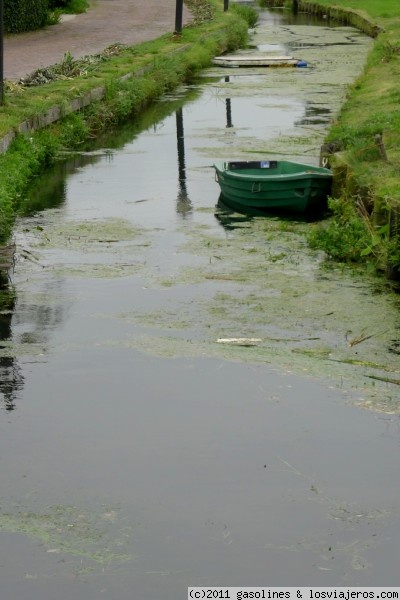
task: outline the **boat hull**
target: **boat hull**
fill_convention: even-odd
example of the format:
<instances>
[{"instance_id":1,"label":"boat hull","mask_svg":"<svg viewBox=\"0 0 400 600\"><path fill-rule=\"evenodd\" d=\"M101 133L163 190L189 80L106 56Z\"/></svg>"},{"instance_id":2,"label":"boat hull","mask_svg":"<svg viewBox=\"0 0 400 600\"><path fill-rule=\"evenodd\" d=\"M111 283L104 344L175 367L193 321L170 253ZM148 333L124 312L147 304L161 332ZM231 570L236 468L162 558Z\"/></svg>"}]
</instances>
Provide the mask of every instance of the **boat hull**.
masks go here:
<instances>
[{"instance_id":1,"label":"boat hull","mask_svg":"<svg viewBox=\"0 0 400 600\"><path fill-rule=\"evenodd\" d=\"M237 209L244 209L248 208L264 211L304 212L317 209L321 210L326 204L327 198L331 190L332 180L332 173L329 169L285 161L241 161L243 162L218 163L214 164L216 179L219 184L224 201Z\"/></svg>"},{"instance_id":2,"label":"boat hull","mask_svg":"<svg viewBox=\"0 0 400 600\"><path fill-rule=\"evenodd\" d=\"M217 66L230 67L255 67L259 66L266 67L273 67L296 66L304 62L291 56L281 55L282 56L272 55L240 54L236 54L232 55L225 55L213 58L213 64Z\"/></svg>"}]
</instances>

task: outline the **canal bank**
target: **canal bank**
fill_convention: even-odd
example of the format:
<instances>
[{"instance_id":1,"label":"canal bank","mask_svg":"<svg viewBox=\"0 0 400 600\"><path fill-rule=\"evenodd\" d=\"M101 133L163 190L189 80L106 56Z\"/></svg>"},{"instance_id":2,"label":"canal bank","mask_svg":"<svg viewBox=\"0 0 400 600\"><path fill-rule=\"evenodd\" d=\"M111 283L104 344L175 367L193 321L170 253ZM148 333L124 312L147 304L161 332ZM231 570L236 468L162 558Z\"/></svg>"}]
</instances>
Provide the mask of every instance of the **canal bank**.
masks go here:
<instances>
[{"instance_id":1,"label":"canal bank","mask_svg":"<svg viewBox=\"0 0 400 600\"><path fill-rule=\"evenodd\" d=\"M400 71L400 47L398 42L400 30L400 6L388 0L379 3L365 2L361 9L355 0L338 0L333 4L328 0L292 2L292 9L320 15L327 20L338 19L360 29L376 39L361 77L350 87L338 119L332 125L322 152L336 173L334 194L339 200L332 204L334 219L322 227L314 242L333 258L345 262L363 262L372 266L393 279L399 279L400 255L400 185L399 176L400 154L400 124L398 107L399 99L398 83ZM280 0L265 0L265 6L283 7L285 3Z\"/></svg>"},{"instance_id":2,"label":"canal bank","mask_svg":"<svg viewBox=\"0 0 400 600\"><path fill-rule=\"evenodd\" d=\"M132 46L113 44L100 54L87 56L85 60L76 60L68 53L57 67L58 75L54 78L50 70L40 71L39 78L45 81L47 85L23 86L10 82L7 88L4 106L0 107L0 148L3 153L0 157L0 239L4 244L8 241L18 208L19 199L29 181L53 162L61 150L79 148L102 132L138 115L144 108L168 91L192 77L195 73L209 64L212 57L225 50L236 48L246 43L248 24L236 11L224 12L220 2L212 0L190 0L191 25L183 28L181 35L170 33L151 41Z\"/></svg>"}]
</instances>

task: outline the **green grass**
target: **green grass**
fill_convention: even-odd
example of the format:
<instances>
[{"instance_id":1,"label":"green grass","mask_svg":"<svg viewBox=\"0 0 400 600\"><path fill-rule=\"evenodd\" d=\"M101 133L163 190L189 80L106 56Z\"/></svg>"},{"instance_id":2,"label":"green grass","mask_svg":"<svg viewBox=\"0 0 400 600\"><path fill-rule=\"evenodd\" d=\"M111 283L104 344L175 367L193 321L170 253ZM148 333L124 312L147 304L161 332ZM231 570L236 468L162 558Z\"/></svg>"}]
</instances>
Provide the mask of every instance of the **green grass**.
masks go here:
<instances>
[{"instance_id":1,"label":"green grass","mask_svg":"<svg viewBox=\"0 0 400 600\"><path fill-rule=\"evenodd\" d=\"M254 28L258 21L258 14L256 10L251 6L249 6L237 3L231 3L230 9L238 14L245 20L246 20L250 28Z\"/></svg>"},{"instance_id":2,"label":"green grass","mask_svg":"<svg viewBox=\"0 0 400 600\"><path fill-rule=\"evenodd\" d=\"M324 6L333 6L342 7L346 9L350 9L365 15L384 26L387 21L395 20L396 18L400 16L400 5L398 0L308 0L310 2Z\"/></svg>"},{"instance_id":3,"label":"green grass","mask_svg":"<svg viewBox=\"0 0 400 600\"><path fill-rule=\"evenodd\" d=\"M87 10L89 5L87 0L70 0L70 1L66 7L64 8L62 12L72 14L78 14L83 13Z\"/></svg>"}]
</instances>

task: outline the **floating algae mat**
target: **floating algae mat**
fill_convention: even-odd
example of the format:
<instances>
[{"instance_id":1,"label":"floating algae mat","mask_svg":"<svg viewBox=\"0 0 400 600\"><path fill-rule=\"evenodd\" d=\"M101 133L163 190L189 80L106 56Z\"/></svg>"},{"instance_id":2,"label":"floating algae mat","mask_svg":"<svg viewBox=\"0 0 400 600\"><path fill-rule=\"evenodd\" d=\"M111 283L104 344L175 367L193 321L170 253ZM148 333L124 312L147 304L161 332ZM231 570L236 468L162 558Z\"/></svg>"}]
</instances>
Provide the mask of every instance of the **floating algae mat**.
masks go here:
<instances>
[{"instance_id":1,"label":"floating algae mat","mask_svg":"<svg viewBox=\"0 0 400 600\"><path fill-rule=\"evenodd\" d=\"M385 283L353 270L329 265L322 254L308 249L306 238L312 223L260 217L247 218L226 210L219 202L211 161L220 157L257 158L274 155L296 158L300 155L315 163L330 121L338 114L348 86L362 69L371 41L353 28L292 26L282 27L261 21L253 40L264 51L264 45L279 39L279 52L300 53L310 66L306 69L245 70L245 74L215 68L207 71L195 87L189 87L185 105L185 90L162 103L163 119L158 106L151 128L151 110L146 116L146 131L118 134L125 146L114 148L112 137L107 151L82 155L82 166L78 165L63 188L65 200L54 200L54 208L27 218L21 224L18 243L31 254L19 267L22 282L26 271L30 271L29 282L19 286L19 306L46 297L54 312L71 309L81 298L92 298L87 323L93 325L96 347L132 348L160 357L210 356L245 362L268 363L274 367L329 380L331 385L356 390L359 403L390 412L397 410L400 374L398 366L398 298ZM18 354L27 339L16 335L3 346L3 355ZM47 342L40 338L41 344L32 345L32 354L46 353ZM58 345L58 351L88 343L82 340ZM61 296L52 280L70 282ZM219 343L218 340L257 339L257 343Z\"/></svg>"},{"instance_id":2,"label":"floating algae mat","mask_svg":"<svg viewBox=\"0 0 400 600\"><path fill-rule=\"evenodd\" d=\"M297 25L293 27L279 27L261 21L254 34L252 43L261 50L286 52L307 61L308 69L295 68L267 69L249 67L245 69L215 69L208 71L209 75L220 74L220 80L210 81L210 91L214 91L214 101L222 105L226 103L225 129L215 129L215 123L203 128L203 137L206 141L203 151L218 159L239 158L251 160L267 156L272 157L284 156L293 160L306 157L310 160L317 158L330 124L336 117L345 99L347 87L362 70L368 50L372 44L371 40L354 29L347 27L312 27ZM271 45L272 39L280 42Z\"/></svg>"},{"instance_id":3,"label":"floating algae mat","mask_svg":"<svg viewBox=\"0 0 400 600\"><path fill-rule=\"evenodd\" d=\"M239 228L233 227L225 237L204 231L204 227L195 230L179 251L196 257L196 267L184 267L170 279L162 277L153 282L170 290L171 299L155 310L127 312L116 317L131 324L139 323L147 329L147 333L129 340L128 344L163 356L210 355L234 360L266 363L295 372L330 378L333 385L349 386L360 393L359 403L388 411L397 410L398 391L396 383L400 384L400 370L394 341L399 332L398 321L399 298L387 288L384 282L367 278L353 269L343 269L326 263L322 255L307 248L305 234L309 224L291 223L288 229L277 219L254 218L244 226L239 215ZM234 342L247 339L257 341L250 344Z\"/></svg>"},{"instance_id":4,"label":"floating algae mat","mask_svg":"<svg viewBox=\"0 0 400 600\"><path fill-rule=\"evenodd\" d=\"M120 510L100 506L97 512L72 506L55 505L34 513L29 503L29 509L23 503L6 509L3 505L0 512L0 533L8 533L21 534L40 547L40 556L55 555L59 563L64 561L66 571L70 571L76 576L100 573L106 565L108 569L119 568L123 565L132 561L134 557L127 551L131 537L131 528L121 519ZM36 578L45 574L31 574L29 578Z\"/></svg>"},{"instance_id":5,"label":"floating algae mat","mask_svg":"<svg viewBox=\"0 0 400 600\"><path fill-rule=\"evenodd\" d=\"M31 252L40 268L55 277L109 280L118 280L113 284L118 291L118 282L134 277L146 291L147 303L132 298L129 308L98 310L94 306L91 318L98 323L99 332L108 320L122 323L126 335L117 338L101 336L96 345L134 348L159 357L210 356L245 362L266 363L291 372L330 379L332 385L356 390L359 404L388 412L396 411L400 376L397 347L399 334L398 319L399 299L387 283L353 269L340 267L326 261L324 254L307 248L306 236L313 223L259 217L245 217L218 207L216 211L200 210L202 223L180 226L173 250L174 261L164 263L157 250L161 230L143 230L124 221L112 219L96 222L70 222L63 227L54 221L55 211L45 229L32 227L28 231ZM31 333L31 337L4 343L2 355L43 355L42 340ZM38 294L37 301L42 303L45 299ZM51 302L57 305L57 294Z\"/></svg>"}]
</instances>

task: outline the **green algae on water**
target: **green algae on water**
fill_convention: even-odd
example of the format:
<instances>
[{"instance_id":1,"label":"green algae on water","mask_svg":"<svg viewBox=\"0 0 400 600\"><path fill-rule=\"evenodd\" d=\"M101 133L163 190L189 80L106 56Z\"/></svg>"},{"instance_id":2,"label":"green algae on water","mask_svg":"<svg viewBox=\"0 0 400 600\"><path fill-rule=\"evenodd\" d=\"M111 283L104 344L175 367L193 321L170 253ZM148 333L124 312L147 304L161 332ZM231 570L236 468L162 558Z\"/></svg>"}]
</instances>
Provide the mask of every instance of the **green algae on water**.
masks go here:
<instances>
[{"instance_id":1,"label":"green algae on water","mask_svg":"<svg viewBox=\"0 0 400 600\"><path fill-rule=\"evenodd\" d=\"M130 528L120 522L120 514L117 510L104 507L98 512L84 510L74 506L57 505L48 507L44 512L33 512L24 506L0 512L0 531L22 534L42 544L45 551L50 554L54 553L79 558L79 570L84 567L88 571L95 571L103 566L109 567L133 561L134 556L124 550L130 540L131 533Z\"/></svg>"}]
</instances>

